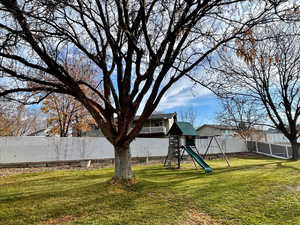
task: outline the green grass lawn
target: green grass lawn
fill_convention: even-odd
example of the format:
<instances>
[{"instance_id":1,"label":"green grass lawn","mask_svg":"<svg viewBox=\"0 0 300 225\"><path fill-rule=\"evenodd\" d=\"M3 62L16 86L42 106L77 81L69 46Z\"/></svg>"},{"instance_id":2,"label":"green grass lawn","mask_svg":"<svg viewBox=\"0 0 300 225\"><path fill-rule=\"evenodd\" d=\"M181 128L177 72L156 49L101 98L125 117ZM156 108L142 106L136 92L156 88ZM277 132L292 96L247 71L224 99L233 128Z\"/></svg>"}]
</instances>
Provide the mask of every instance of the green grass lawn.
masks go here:
<instances>
[{"instance_id":1,"label":"green grass lawn","mask_svg":"<svg viewBox=\"0 0 300 225\"><path fill-rule=\"evenodd\" d=\"M181 170L172 170L164 169L161 165L151 166L139 166L135 168L138 183L129 187L113 186L106 182L111 178L113 173L112 169L102 169L82 171L60 171L24 174L0 178L0 225L45 224L99 224L140 225L144 224L153 225L189 224L190 212L207 215L222 224L235 225L233 224L250 225L264 224L285 225L300 224L300 162L292 162L263 158L254 158L240 159L236 158L230 160L233 167L227 168L225 162L221 160L207 161L214 169L213 175L205 175L201 170L195 170L192 164L184 164Z\"/></svg>"}]
</instances>

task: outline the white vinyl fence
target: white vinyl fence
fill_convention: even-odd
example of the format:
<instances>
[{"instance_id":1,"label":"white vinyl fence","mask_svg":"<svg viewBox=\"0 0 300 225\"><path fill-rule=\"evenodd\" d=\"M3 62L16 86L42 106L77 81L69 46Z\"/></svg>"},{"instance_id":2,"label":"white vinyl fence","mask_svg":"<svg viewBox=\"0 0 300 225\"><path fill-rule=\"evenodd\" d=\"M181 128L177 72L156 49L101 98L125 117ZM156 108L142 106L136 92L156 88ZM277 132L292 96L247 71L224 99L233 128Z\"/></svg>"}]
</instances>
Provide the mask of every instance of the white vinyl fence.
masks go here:
<instances>
[{"instance_id":1,"label":"white vinyl fence","mask_svg":"<svg viewBox=\"0 0 300 225\"><path fill-rule=\"evenodd\" d=\"M60 161L69 160L100 159L105 159L114 158L113 146L103 137L68 137L64 138L56 137L0 137L0 163L9 163L32 162ZM137 138L131 145L131 152L133 157L140 157L163 156L167 155L169 142L168 138Z\"/></svg>"},{"instance_id":2,"label":"white vinyl fence","mask_svg":"<svg viewBox=\"0 0 300 225\"><path fill-rule=\"evenodd\" d=\"M269 143L261 142L250 141L247 143L249 151L258 153L259 154L270 156L276 158L284 159L288 159L292 157L292 150L291 146L286 145L282 145Z\"/></svg>"},{"instance_id":3,"label":"white vinyl fence","mask_svg":"<svg viewBox=\"0 0 300 225\"><path fill-rule=\"evenodd\" d=\"M243 140L237 137L223 137L219 136L221 137L214 137L212 141L207 153L210 154L217 154L221 153L220 151L220 147L226 153L230 153L247 152L248 150L246 145L243 141ZM201 139L197 138L196 141L196 146L200 154L204 154L207 149L208 146L211 139L212 138L205 139Z\"/></svg>"},{"instance_id":4,"label":"white vinyl fence","mask_svg":"<svg viewBox=\"0 0 300 225\"><path fill-rule=\"evenodd\" d=\"M0 163L44 162L74 160L97 159L107 159L114 158L113 146L103 137L68 137L64 138L56 137L0 137ZM141 157L166 156L168 151L169 142L169 138L136 138L136 140L131 143L131 153L133 157ZM237 138L217 138L225 153L246 152L247 148L243 141ZM196 139L196 145L200 153L204 153L210 139ZM209 154L221 153L214 140L210 149Z\"/></svg>"}]
</instances>

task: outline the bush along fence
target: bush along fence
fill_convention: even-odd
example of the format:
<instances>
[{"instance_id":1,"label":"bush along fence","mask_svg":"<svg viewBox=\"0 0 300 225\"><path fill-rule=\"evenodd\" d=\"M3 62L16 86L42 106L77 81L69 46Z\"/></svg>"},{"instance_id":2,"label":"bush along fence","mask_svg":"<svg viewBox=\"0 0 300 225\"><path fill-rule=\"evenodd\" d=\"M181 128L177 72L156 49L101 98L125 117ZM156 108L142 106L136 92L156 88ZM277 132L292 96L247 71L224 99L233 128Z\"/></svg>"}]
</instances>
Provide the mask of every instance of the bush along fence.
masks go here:
<instances>
[{"instance_id":1,"label":"bush along fence","mask_svg":"<svg viewBox=\"0 0 300 225\"><path fill-rule=\"evenodd\" d=\"M276 158L285 159L290 159L292 156L292 150L291 146L285 145L281 145L268 143L252 141L248 141L247 144L248 150L251 152L256 152L256 153L272 157Z\"/></svg>"}]
</instances>

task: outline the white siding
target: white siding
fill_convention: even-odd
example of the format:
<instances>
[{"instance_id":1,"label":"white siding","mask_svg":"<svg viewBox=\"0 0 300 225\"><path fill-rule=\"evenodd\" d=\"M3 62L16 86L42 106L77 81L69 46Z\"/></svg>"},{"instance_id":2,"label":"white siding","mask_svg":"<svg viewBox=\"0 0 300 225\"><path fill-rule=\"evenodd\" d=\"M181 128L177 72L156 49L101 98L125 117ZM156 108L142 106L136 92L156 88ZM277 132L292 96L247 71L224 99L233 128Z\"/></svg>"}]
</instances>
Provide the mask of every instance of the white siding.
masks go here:
<instances>
[{"instance_id":1,"label":"white siding","mask_svg":"<svg viewBox=\"0 0 300 225\"><path fill-rule=\"evenodd\" d=\"M289 140L281 133L266 133L266 142L273 143L285 143L289 144Z\"/></svg>"}]
</instances>

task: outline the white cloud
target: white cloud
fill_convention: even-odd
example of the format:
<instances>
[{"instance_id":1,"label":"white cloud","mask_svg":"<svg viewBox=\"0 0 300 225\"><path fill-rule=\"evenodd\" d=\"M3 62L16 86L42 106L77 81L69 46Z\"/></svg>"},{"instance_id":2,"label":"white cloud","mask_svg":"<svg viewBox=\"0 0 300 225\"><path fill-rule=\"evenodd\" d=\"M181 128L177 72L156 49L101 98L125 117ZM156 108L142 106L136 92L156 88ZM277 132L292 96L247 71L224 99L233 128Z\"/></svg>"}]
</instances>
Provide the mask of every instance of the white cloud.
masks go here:
<instances>
[{"instance_id":1,"label":"white cloud","mask_svg":"<svg viewBox=\"0 0 300 225\"><path fill-rule=\"evenodd\" d=\"M185 79L183 79L179 81L170 88L162 99L158 107L159 112L160 111L164 111L175 107L179 107L192 106L196 104L192 102L192 101L200 97L207 96L212 94L208 89L200 86L195 86L190 80L183 78Z\"/></svg>"}]
</instances>

